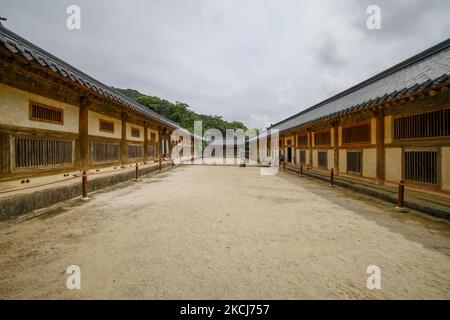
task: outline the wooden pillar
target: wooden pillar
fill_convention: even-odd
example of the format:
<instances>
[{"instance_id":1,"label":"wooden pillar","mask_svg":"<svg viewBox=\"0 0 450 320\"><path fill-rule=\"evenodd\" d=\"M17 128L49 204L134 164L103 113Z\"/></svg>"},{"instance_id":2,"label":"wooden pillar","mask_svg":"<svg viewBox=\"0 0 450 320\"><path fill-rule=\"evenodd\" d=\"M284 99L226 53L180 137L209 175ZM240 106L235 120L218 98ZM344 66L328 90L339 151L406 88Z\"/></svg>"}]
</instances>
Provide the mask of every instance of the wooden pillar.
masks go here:
<instances>
[{"instance_id":1,"label":"wooden pillar","mask_svg":"<svg viewBox=\"0 0 450 320\"><path fill-rule=\"evenodd\" d=\"M127 124L127 118L128 118L126 113L122 113L121 133L121 161L122 165L123 165L127 164L128 160L128 156L127 137L127 127L126 122Z\"/></svg>"},{"instance_id":2,"label":"wooden pillar","mask_svg":"<svg viewBox=\"0 0 450 320\"><path fill-rule=\"evenodd\" d=\"M313 166L313 151L312 130L310 129L308 129L308 136L309 154L309 167L312 168Z\"/></svg>"},{"instance_id":3,"label":"wooden pillar","mask_svg":"<svg viewBox=\"0 0 450 320\"><path fill-rule=\"evenodd\" d=\"M380 185L384 184L385 178L385 147L384 143L385 135L385 127L384 114L383 110L379 110L373 114L376 116L376 165L377 181Z\"/></svg>"},{"instance_id":4,"label":"wooden pillar","mask_svg":"<svg viewBox=\"0 0 450 320\"><path fill-rule=\"evenodd\" d=\"M339 135L338 137L339 132L338 128L339 124L336 122L337 123L333 123L334 137L334 174L337 175L339 174Z\"/></svg>"},{"instance_id":5,"label":"wooden pillar","mask_svg":"<svg viewBox=\"0 0 450 320\"><path fill-rule=\"evenodd\" d=\"M89 160L89 146L88 123L88 108L90 105L90 101L85 97L80 97L79 116L79 135L78 139L79 143L79 152L80 168L83 170L88 170L90 161Z\"/></svg>"},{"instance_id":6,"label":"wooden pillar","mask_svg":"<svg viewBox=\"0 0 450 320\"><path fill-rule=\"evenodd\" d=\"M163 147L162 148L163 143L163 139L162 134L163 136L163 131L161 127L158 127L158 146L157 148L158 158L160 158L162 157Z\"/></svg>"},{"instance_id":7,"label":"wooden pillar","mask_svg":"<svg viewBox=\"0 0 450 320\"><path fill-rule=\"evenodd\" d=\"M171 131L168 131L168 150L166 150L167 154L169 157L170 159L171 155L171 152L173 148L174 145L173 145L171 137L172 133Z\"/></svg>"},{"instance_id":8,"label":"wooden pillar","mask_svg":"<svg viewBox=\"0 0 450 320\"><path fill-rule=\"evenodd\" d=\"M5 174L10 173L11 171L11 162L10 164L11 155L10 134L6 133L0 132L0 173Z\"/></svg>"},{"instance_id":9,"label":"wooden pillar","mask_svg":"<svg viewBox=\"0 0 450 320\"><path fill-rule=\"evenodd\" d=\"M149 142L148 139L148 123L149 122L145 121L144 126L144 148L143 153L144 151L143 159L144 163L147 163L148 161Z\"/></svg>"}]
</instances>

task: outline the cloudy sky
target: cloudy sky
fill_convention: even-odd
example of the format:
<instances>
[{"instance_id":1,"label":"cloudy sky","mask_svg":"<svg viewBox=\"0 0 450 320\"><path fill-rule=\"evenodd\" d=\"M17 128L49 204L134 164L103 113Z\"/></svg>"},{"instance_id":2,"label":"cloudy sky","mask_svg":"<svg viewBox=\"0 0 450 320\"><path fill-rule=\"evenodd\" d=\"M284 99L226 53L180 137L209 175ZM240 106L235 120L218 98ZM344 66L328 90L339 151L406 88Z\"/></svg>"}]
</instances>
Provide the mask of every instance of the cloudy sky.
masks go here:
<instances>
[{"instance_id":1,"label":"cloudy sky","mask_svg":"<svg viewBox=\"0 0 450 320\"><path fill-rule=\"evenodd\" d=\"M34 43L108 85L125 88L134 88L146 94L158 96L173 101L185 101L195 112L221 115L228 120L239 120L252 127L262 127L279 121L353 85L449 37L450 33L450 1L446 0L266 0L76 0L1 0L0 15L8 18L5 26ZM73 3L81 8L81 30L66 29L67 7ZM381 30L368 30L366 23L368 17L366 10L369 5L378 5L381 9Z\"/></svg>"}]
</instances>

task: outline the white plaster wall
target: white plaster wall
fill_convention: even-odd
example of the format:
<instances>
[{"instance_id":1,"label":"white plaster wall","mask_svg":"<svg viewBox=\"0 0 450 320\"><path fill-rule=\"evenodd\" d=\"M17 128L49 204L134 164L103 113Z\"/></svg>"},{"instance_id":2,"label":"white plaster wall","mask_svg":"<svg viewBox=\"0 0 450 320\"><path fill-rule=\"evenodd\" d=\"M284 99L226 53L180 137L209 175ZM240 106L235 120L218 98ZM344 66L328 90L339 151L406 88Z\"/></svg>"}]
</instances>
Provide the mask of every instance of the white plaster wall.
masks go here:
<instances>
[{"instance_id":1,"label":"white plaster wall","mask_svg":"<svg viewBox=\"0 0 450 320\"><path fill-rule=\"evenodd\" d=\"M126 127L127 132L126 136L127 140L134 141L144 141L144 128L145 127L126 122ZM133 137L132 138L131 131L132 128L138 128L140 131L140 136L139 138Z\"/></svg>"},{"instance_id":2,"label":"white plaster wall","mask_svg":"<svg viewBox=\"0 0 450 320\"><path fill-rule=\"evenodd\" d=\"M400 148L386 148L385 151L385 162L386 160L385 166L386 180L398 182L398 181L402 180L402 149Z\"/></svg>"},{"instance_id":3,"label":"white plaster wall","mask_svg":"<svg viewBox=\"0 0 450 320\"><path fill-rule=\"evenodd\" d=\"M313 164L311 165L315 168L318 168L318 150L313 150L312 153L313 151L312 158Z\"/></svg>"},{"instance_id":4,"label":"white plaster wall","mask_svg":"<svg viewBox=\"0 0 450 320\"><path fill-rule=\"evenodd\" d=\"M110 138L121 139L121 120L106 116L89 110L88 113L88 134L94 136L106 137ZM105 132L100 130L100 119L114 122L114 133Z\"/></svg>"},{"instance_id":5,"label":"white plaster wall","mask_svg":"<svg viewBox=\"0 0 450 320\"><path fill-rule=\"evenodd\" d=\"M159 141L158 132L159 131L155 130L149 128L148 131L148 138L150 141L151 137L151 133L154 133L156 136L156 141Z\"/></svg>"},{"instance_id":6,"label":"white plaster wall","mask_svg":"<svg viewBox=\"0 0 450 320\"><path fill-rule=\"evenodd\" d=\"M4 85L5 84L0 84L0 124L7 125L56 131L78 133L79 129L79 107L60 102ZM56 124L39 121L29 120L29 102L31 101L62 109L64 110L64 124Z\"/></svg>"},{"instance_id":7,"label":"white plaster wall","mask_svg":"<svg viewBox=\"0 0 450 320\"><path fill-rule=\"evenodd\" d=\"M333 149L329 149L327 152L327 156L328 168L326 169L331 170L333 167L334 169L334 151Z\"/></svg>"},{"instance_id":8,"label":"white plaster wall","mask_svg":"<svg viewBox=\"0 0 450 320\"><path fill-rule=\"evenodd\" d=\"M347 150L339 150L339 172L342 173L346 174L347 172Z\"/></svg>"},{"instance_id":9,"label":"white plaster wall","mask_svg":"<svg viewBox=\"0 0 450 320\"><path fill-rule=\"evenodd\" d=\"M372 149L364 149L363 152L363 171L362 173L364 177L376 178L376 149L374 148Z\"/></svg>"}]
</instances>

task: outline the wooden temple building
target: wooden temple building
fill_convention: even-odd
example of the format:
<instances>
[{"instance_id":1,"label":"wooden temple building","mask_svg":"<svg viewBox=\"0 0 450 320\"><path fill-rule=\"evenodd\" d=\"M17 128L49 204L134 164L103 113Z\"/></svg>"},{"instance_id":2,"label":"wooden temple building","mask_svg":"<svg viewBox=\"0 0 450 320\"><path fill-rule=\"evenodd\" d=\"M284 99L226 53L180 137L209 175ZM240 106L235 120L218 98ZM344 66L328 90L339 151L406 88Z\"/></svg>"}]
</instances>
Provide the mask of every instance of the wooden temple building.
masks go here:
<instances>
[{"instance_id":1,"label":"wooden temple building","mask_svg":"<svg viewBox=\"0 0 450 320\"><path fill-rule=\"evenodd\" d=\"M420 190L427 190L450 194L450 38L443 42L426 50L359 84L282 121L269 128L279 130L279 147L289 165L306 169L325 174L333 169L335 174L357 181L381 184L397 184L402 180L408 187Z\"/></svg>"},{"instance_id":2,"label":"wooden temple building","mask_svg":"<svg viewBox=\"0 0 450 320\"><path fill-rule=\"evenodd\" d=\"M71 170L99 168L109 166L121 166L131 163L154 161L165 154L169 154L176 141L170 134L176 129L181 129L179 125L139 104L38 47L0 25L0 180L60 172L67 172Z\"/></svg>"}]
</instances>

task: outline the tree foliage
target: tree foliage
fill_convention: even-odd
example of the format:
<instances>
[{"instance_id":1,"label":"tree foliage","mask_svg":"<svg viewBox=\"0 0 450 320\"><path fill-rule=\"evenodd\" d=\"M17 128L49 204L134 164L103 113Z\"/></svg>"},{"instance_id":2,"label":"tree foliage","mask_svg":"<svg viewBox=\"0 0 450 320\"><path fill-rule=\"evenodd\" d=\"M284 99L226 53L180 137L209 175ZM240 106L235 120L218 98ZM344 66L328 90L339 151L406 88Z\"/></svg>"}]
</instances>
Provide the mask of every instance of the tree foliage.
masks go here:
<instances>
[{"instance_id":1,"label":"tree foliage","mask_svg":"<svg viewBox=\"0 0 450 320\"><path fill-rule=\"evenodd\" d=\"M134 89L127 89L113 88L116 90L139 103L171 120L176 122L186 129L193 133L194 129L194 121L202 120L203 131L213 128L220 130L225 137L226 129L241 129L245 132L247 128L242 122L236 121L228 122L221 117L223 116L198 114L192 111L188 104L178 101L174 103L158 97L145 95Z\"/></svg>"}]
</instances>

